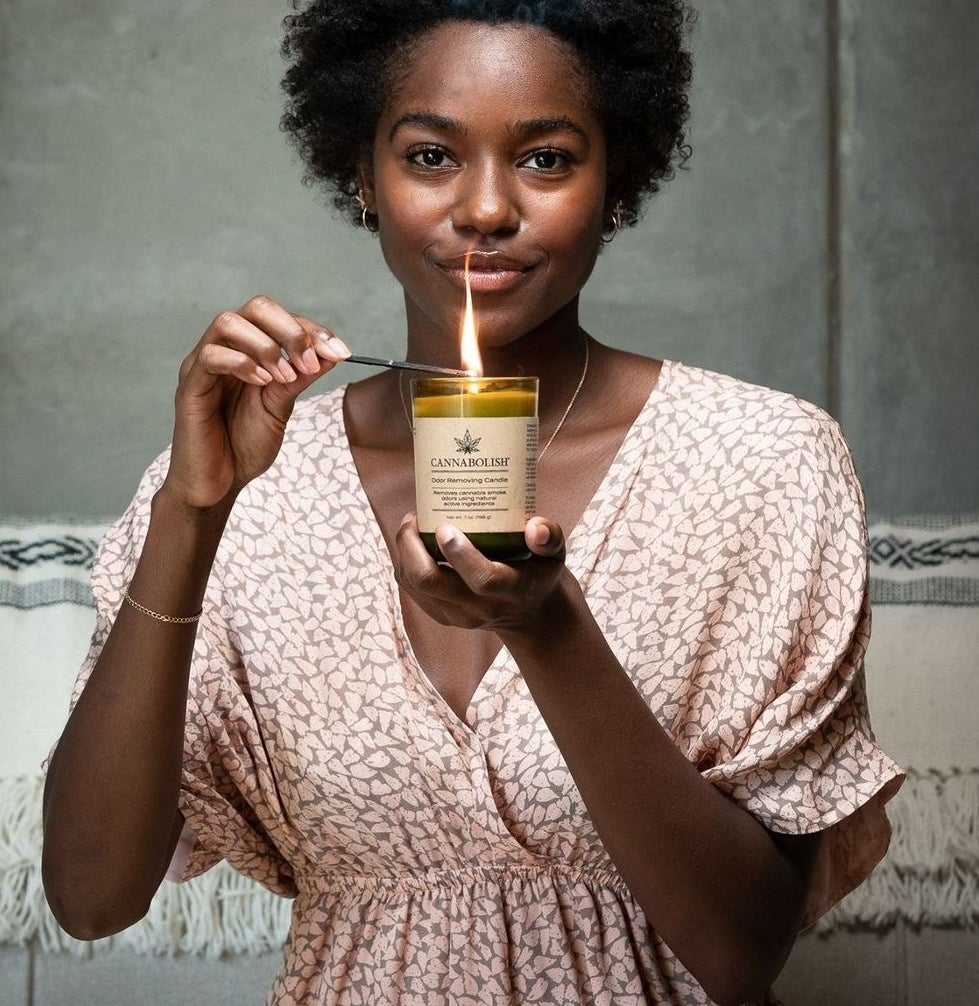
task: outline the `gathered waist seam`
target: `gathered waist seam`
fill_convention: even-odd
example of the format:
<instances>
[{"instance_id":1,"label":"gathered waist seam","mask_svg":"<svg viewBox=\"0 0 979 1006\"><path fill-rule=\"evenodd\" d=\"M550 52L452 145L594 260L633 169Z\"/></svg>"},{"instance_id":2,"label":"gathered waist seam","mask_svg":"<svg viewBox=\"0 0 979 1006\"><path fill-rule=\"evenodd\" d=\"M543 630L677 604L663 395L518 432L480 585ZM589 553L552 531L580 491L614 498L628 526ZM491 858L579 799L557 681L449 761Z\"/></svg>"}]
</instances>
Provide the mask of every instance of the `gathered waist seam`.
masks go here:
<instances>
[{"instance_id":1,"label":"gathered waist seam","mask_svg":"<svg viewBox=\"0 0 979 1006\"><path fill-rule=\"evenodd\" d=\"M511 864L449 868L391 874L367 873L345 870L300 873L295 877L300 893L342 893L346 891L356 891L361 894L418 893L453 890L481 884L503 884L549 880L595 887L609 888L628 895L628 891L620 875L613 869L597 869L591 870L559 863L537 865Z\"/></svg>"}]
</instances>

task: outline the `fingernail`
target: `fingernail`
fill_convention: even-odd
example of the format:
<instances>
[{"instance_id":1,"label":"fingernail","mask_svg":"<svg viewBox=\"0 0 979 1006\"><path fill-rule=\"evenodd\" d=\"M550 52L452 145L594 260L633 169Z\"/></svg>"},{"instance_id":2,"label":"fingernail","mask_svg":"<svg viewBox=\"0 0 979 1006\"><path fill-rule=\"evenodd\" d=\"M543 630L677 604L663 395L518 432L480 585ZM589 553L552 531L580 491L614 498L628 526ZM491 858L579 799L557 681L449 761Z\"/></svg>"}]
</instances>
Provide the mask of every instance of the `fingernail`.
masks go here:
<instances>
[{"instance_id":1,"label":"fingernail","mask_svg":"<svg viewBox=\"0 0 979 1006\"><path fill-rule=\"evenodd\" d=\"M290 383L297 379L297 374L289 362L283 358L277 362L277 369L280 375L285 382Z\"/></svg>"},{"instance_id":2,"label":"fingernail","mask_svg":"<svg viewBox=\"0 0 979 1006\"><path fill-rule=\"evenodd\" d=\"M303 351L300 358L303 371L309 375L318 373L320 368L319 357L313 348L309 347Z\"/></svg>"},{"instance_id":3,"label":"fingernail","mask_svg":"<svg viewBox=\"0 0 979 1006\"><path fill-rule=\"evenodd\" d=\"M550 541L551 535L548 525L540 521L535 527L534 532L534 540L536 545L540 546L544 546Z\"/></svg>"},{"instance_id":4,"label":"fingernail","mask_svg":"<svg viewBox=\"0 0 979 1006\"><path fill-rule=\"evenodd\" d=\"M456 546L459 542L459 534L457 530L450 525L442 525L437 528L435 533L436 539L441 549L444 551L448 548Z\"/></svg>"},{"instance_id":5,"label":"fingernail","mask_svg":"<svg viewBox=\"0 0 979 1006\"><path fill-rule=\"evenodd\" d=\"M273 376L268 371L260 367L256 367L255 375L261 382L261 383L266 385L270 383L274 380Z\"/></svg>"},{"instance_id":6,"label":"fingernail","mask_svg":"<svg viewBox=\"0 0 979 1006\"><path fill-rule=\"evenodd\" d=\"M333 362L340 362L351 355L351 351L339 337L325 331L316 332L316 351L318 355Z\"/></svg>"}]
</instances>

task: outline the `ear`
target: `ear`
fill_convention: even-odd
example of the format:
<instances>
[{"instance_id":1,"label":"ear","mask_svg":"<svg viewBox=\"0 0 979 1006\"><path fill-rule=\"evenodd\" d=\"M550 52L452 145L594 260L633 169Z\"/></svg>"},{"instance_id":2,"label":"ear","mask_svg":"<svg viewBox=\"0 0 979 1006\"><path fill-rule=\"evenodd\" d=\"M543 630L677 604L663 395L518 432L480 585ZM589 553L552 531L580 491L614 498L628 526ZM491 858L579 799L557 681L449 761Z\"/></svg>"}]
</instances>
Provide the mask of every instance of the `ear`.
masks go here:
<instances>
[{"instance_id":1,"label":"ear","mask_svg":"<svg viewBox=\"0 0 979 1006\"><path fill-rule=\"evenodd\" d=\"M369 213L375 213L376 207L373 167L369 157L363 156L358 160L357 169L357 181L359 191Z\"/></svg>"},{"instance_id":2,"label":"ear","mask_svg":"<svg viewBox=\"0 0 979 1006\"><path fill-rule=\"evenodd\" d=\"M625 172L621 164L610 160L607 171L605 198L605 210L606 216L611 213L621 198L624 187Z\"/></svg>"}]
</instances>

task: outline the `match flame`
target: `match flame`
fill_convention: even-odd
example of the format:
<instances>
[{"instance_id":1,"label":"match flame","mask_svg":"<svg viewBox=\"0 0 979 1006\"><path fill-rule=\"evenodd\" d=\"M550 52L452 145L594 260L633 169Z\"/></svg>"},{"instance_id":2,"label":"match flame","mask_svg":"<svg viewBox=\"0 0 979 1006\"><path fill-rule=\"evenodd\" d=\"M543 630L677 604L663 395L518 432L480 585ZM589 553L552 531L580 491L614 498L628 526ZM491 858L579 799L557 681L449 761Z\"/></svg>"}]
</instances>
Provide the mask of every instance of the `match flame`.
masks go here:
<instances>
[{"instance_id":1,"label":"match flame","mask_svg":"<svg viewBox=\"0 0 979 1006\"><path fill-rule=\"evenodd\" d=\"M478 332L473 309L469 270L471 251L466 253L464 266L465 286L466 291L465 308L460 333L462 367L476 376L483 376L483 367L478 345Z\"/></svg>"}]
</instances>

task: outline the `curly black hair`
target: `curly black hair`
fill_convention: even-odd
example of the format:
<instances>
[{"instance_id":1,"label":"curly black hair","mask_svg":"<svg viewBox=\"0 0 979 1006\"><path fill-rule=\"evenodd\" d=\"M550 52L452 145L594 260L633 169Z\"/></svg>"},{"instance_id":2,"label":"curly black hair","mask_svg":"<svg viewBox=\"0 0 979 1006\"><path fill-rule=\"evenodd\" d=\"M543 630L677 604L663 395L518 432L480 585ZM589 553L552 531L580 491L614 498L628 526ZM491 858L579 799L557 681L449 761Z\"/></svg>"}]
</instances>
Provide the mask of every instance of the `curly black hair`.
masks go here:
<instances>
[{"instance_id":1,"label":"curly black hair","mask_svg":"<svg viewBox=\"0 0 979 1006\"><path fill-rule=\"evenodd\" d=\"M291 64L281 84L288 98L281 124L306 164L306 183L324 183L333 193L333 204L353 221L362 219L357 199L357 163L371 152L376 125L388 91L412 41L445 20L471 20L491 23L518 22L542 27L573 46L582 60L606 132L610 203L618 203L622 226L636 223L643 202L690 156L684 127L689 113L688 94L692 61L684 46L685 29L694 16L685 0L374 0L292 0L297 13L286 16L282 55Z\"/></svg>"}]
</instances>

